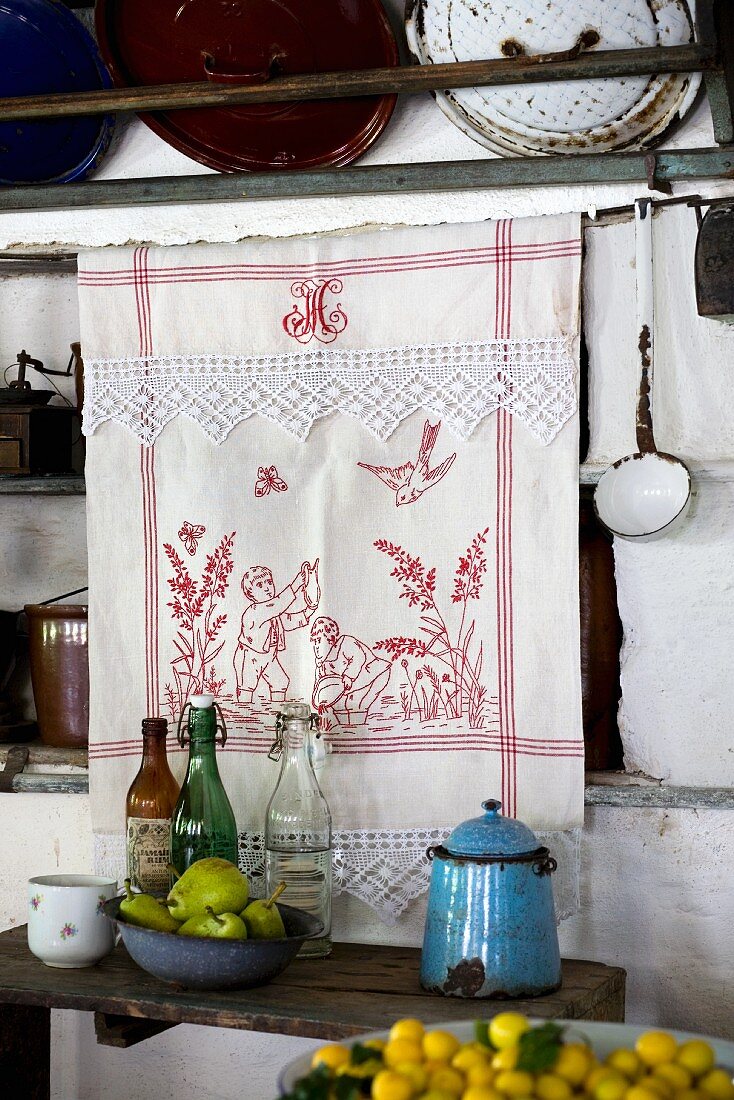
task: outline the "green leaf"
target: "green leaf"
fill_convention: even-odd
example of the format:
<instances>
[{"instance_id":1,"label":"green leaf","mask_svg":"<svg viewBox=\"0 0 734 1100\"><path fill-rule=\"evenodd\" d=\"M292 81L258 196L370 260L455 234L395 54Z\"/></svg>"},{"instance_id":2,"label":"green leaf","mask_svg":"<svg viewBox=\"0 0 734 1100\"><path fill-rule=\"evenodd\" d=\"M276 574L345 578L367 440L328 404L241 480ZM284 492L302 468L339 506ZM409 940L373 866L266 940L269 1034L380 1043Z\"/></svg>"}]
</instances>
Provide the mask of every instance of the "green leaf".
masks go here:
<instances>
[{"instance_id":1,"label":"green leaf","mask_svg":"<svg viewBox=\"0 0 734 1100\"><path fill-rule=\"evenodd\" d=\"M361 1079L352 1077L345 1074L335 1079L332 1087L336 1100L360 1100L362 1094L361 1087L362 1083Z\"/></svg>"},{"instance_id":2,"label":"green leaf","mask_svg":"<svg viewBox=\"0 0 734 1100\"><path fill-rule=\"evenodd\" d=\"M492 1050L496 1049L489 1038L489 1026L486 1021L476 1020L474 1023L474 1029L475 1041Z\"/></svg>"},{"instance_id":3,"label":"green leaf","mask_svg":"<svg viewBox=\"0 0 734 1100\"><path fill-rule=\"evenodd\" d=\"M356 1042L351 1049L350 1060L353 1066L360 1065L368 1061L378 1060L382 1062L382 1055L380 1051L375 1048L368 1047Z\"/></svg>"},{"instance_id":4,"label":"green leaf","mask_svg":"<svg viewBox=\"0 0 734 1100\"><path fill-rule=\"evenodd\" d=\"M519 1055L516 1069L532 1072L542 1072L555 1064L562 1047L564 1028L557 1024L550 1021L544 1024L524 1032L519 1039Z\"/></svg>"}]
</instances>

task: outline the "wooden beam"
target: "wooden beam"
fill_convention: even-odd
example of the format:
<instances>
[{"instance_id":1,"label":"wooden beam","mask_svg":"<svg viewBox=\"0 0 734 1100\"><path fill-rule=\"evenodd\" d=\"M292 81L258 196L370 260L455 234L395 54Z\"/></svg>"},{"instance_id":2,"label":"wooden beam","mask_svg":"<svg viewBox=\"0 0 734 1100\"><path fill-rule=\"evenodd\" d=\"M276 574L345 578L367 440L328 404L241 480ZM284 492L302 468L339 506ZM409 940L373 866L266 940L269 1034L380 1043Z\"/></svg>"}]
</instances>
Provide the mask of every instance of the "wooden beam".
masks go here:
<instances>
[{"instance_id":1,"label":"wooden beam","mask_svg":"<svg viewBox=\"0 0 734 1100\"><path fill-rule=\"evenodd\" d=\"M133 88L128 87L81 93L0 98L0 122L8 121L109 113L115 111L166 111L191 108L350 97L389 94L412 94L429 90L591 79L622 75L647 75L658 73L708 71L716 65L716 51L712 43L677 46L586 52L573 56L555 54L476 61L404 66L366 70L273 76L262 84L228 85L205 82L173 84Z\"/></svg>"},{"instance_id":2,"label":"wooden beam","mask_svg":"<svg viewBox=\"0 0 734 1100\"><path fill-rule=\"evenodd\" d=\"M284 171L141 178L8 188L0 188L0 211L142 206L170 203L233 202L244 200L300 198L306 196L330 196L475 190L494 188L618 182L646 184L649 175L650 159L654 157L654 177L659 185L677 180L734 179L734 147L660 151L650 155L643 152L530 157L486 158L476 160L350 167L316 171Z\"/></svg>"}]
</instances>

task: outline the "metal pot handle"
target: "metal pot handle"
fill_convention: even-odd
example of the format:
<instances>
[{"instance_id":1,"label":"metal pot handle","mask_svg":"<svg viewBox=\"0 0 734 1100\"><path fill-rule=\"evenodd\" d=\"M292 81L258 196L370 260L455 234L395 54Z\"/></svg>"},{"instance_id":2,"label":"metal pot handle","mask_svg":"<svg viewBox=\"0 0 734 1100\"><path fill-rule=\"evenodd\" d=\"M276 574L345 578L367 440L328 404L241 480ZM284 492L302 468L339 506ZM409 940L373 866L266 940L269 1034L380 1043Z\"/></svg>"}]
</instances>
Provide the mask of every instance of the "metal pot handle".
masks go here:
<instances>
[{"instance_id":1,"label":"metal pot handle","mask_svg":"<svg viewBox=\"0 0 734 1100\"><path fill-rule=\"evenodd\" d=\"M549 855L533 864L533 873L538 876L549 875L553 873L557 870L557 862L555 858Z\"/></svg>"}]
</instances>

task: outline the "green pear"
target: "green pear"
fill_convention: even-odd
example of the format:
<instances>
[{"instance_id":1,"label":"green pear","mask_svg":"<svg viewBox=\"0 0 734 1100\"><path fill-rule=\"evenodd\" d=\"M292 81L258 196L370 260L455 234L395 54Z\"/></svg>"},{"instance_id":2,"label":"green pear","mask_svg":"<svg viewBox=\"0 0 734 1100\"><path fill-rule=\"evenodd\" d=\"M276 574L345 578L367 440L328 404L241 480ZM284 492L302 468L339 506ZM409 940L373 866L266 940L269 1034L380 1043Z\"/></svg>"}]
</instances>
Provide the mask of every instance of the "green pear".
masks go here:
<instances>
[{"instance_id":1,"label":"green pear","mask_svg":"<svg viewBox=\"0 0 734 1100\"><path fill-rule=\"evenodd\" d=\"M133 893L130 879L125 879L126 896L120 903L118 912L126 923L140 927L163 932L176 933L179 929L179 922L172 917L163 900L144 893Z\"/></svg>"},{"instance_id":2,"label":"green pear","mask_svg":"<svg viewBox=\"0 0 734 1100\"><path fill-rule=\"evenodd\" d=\"M249 938L262 940L285 938L286 934L284 923L277 907L274 903L286 888L286 882L281 882L268 900L254 900L244 909L240 915L246 926Z\"/></svg>"},{"instance_id":3,"label":"green pear","mask_svg":"<svg viewBox=\"0 0 734 1100\"><path fill-rule=\"evenodd\" d=\"M203 914L209 905L216 914L225 913L238 914L248 902L249 888L247 879L232 862L216 857L208 857L195 862L177 879L167 897L166 903L172 917L179 921L186 921L192 917Z\"/></svg>"},{"instance_id":4,"label":"green pear","mask_svg":"<svg viewBox=\"0 0 734 1100\"><path fill-rule=\"evenodd\" d=\"M247 929L241 918L232 912L225 912L220 915L216 914L211 906L207 906L205 912L191 917L180 926L178 935L237 940L247 939Z\"/></svg>"}]
</instances>

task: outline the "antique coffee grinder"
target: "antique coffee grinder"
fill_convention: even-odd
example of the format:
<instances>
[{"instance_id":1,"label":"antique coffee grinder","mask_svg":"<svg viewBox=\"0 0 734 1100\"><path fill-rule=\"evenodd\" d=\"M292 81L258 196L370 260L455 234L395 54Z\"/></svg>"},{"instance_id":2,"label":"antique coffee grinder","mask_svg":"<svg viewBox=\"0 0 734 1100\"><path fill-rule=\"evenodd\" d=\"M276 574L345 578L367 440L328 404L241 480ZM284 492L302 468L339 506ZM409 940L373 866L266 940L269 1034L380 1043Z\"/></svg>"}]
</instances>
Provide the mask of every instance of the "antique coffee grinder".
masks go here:
<instances>
[{"instance_id":1,"label":"antique coffee grinder","mask_svg":"<svg viewBox=\"0 0 734 1100\"><path fill-rule=\"evenodd\" d=\"M70 361L65 371L51 370L22 350L17 356L18 376L0 390L0 474L59 474L72 472L72 429L74 418L79 415L82 373L82 363L79 343L73 343ZM56 391L48 389L34 389L25 375L29 367L42 374L70 377L74 373L76 381L77 399L76 407L70 403L60 406L49 406L48 403Z\"/></svg>"},{"instance_id":2,"label":"antique coffee grinder","mask_svg":"<svg viewBox=\"0 0 734 1100\"><path fill-rule=\"evenodd\" d=\"M428 850L433 863L420 968L420 984L429 992L464 998L520 998L550 993L561 985L561 965L551 881L556 862L530 829L520 821L500 815L500 802L491 799L483 803L484 815L464 822L455 828L443 845Z\"/></svg>"}]
</instances>

